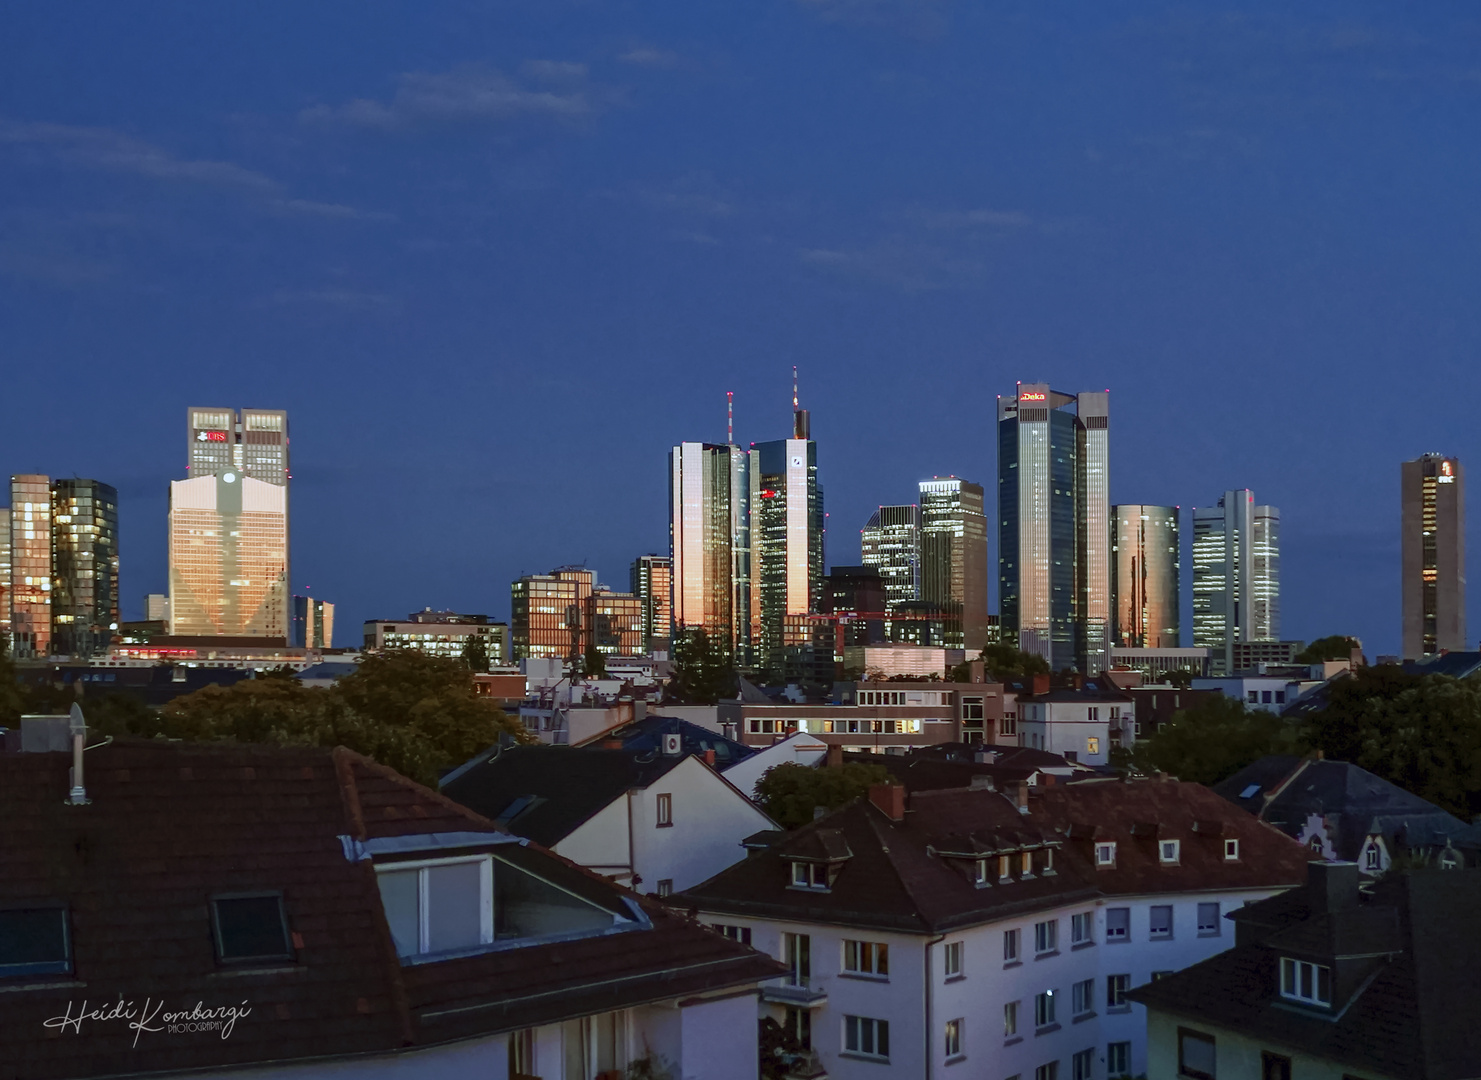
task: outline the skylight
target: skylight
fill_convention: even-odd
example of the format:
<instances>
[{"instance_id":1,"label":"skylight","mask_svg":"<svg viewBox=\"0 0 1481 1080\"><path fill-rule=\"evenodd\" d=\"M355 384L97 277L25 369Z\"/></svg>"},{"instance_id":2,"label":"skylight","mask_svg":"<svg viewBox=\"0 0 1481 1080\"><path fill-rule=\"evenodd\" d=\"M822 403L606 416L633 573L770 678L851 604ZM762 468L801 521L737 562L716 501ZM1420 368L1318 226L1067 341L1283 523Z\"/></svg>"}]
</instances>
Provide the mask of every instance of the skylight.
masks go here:
<instances>
[{"instance_id":1,"label":"skylight","mask_svg":"<svg viewBox=\"0 0 1481 1080\"><path fill-rule=\"evenodd\" d=\"M1246 799L1253 797L1261 791L1261 786L1256 783L1246 786L1240 793L1239 798Z\"/></svg>"}]
</instances>

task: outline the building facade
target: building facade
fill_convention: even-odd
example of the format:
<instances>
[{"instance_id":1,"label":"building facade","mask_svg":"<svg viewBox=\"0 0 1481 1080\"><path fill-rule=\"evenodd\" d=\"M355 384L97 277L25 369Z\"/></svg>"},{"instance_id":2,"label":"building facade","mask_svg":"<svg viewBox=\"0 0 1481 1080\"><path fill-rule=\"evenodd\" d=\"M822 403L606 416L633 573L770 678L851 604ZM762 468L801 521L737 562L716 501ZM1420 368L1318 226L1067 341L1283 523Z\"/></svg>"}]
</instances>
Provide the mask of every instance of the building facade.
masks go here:
<instances>
[{"instance_id":1,"label":"building facade","mask_svg":"<svg viewBox=\"0 0 1481 1080\"><path fill-rule=\"evenodd\" d=\"M511 642L514 659L537 658L556 658L575 659L581 655L581 612L594 587L594 573L582 567L560 567L548 574L525 575L511 583Z\"/></svg>"},{"instance_id":2,"label":"building facade","mask_svg":"<svg viewBox=\"0 0 1481 1080\"><path fill-rule=\"evenodd\" d=\"M1193 508L1193 645L1211 649L1211 672L1226 675L1236 670L1233 645L1238 642L1280 640L1279 537L1279 510L1273 507L1255 504L1252 490L1226 491L1216 506Z\"/></svg>"},{"instance_id":3,"label":"building facade","mask_svg":"<svg viewBox=\"0 0 1481 1080\"><path fill-rule=\"evenodd\" d=\"M902 506L880 506L861 531L861 565L877 567L884 585L885 612L893 612L898 604L921 600L921 529L919 508L913 504Z\"/></svg>"},{"instance_id":4,"label":"building facade","mask_svg":"<svg viewBox=\"0 0 1481 1080\"><path fill-rule=\"evenodd\" d=\"M953 477L938 477L919 482L921 554L921 599L951 614L960 613L960 637L943 643L949 647L961 647L976 655L987 644L987 531L982 486Z\"/></svg>"},{"instance_id":5,"label":"building facade","mask_svg":"<svg viewBox=\"0 0 1481 1080\"><path fill-rule=\"evenodd\" d=\"M1179 511L1178 507L1128 504L1112 506L1111 588L1114 617L1113 646L1120 648L1180 648L1180 574Z\"/></svg>"},{"instance_id":6,"label":"building facade","mask_svg":"<svg viewBox=\"0 0 1481 1080\"><path fill-rule=\"evenodd\" d=\"M749 653L752 633L751 562L751 458L737 446L689 442L674 447L670 453L670 524L673 636L700 629L744 659Z\"/></svg>"},{"instance_id":7,"label":"building facade","mask_svg":"<svg viewBox=\"0 0 1481 1080\"><path fill-rule=\"evenodd\" d=\"M641 635L643 652L668 651L672 631L673 562L671 557L648 553L635 560L630 569L630 592L640 601L642 616Z\"/></svg>"},{"instance_id":8,"label":"building facade","mask_svg":"<svg viewBox=\"0 0 1481 1080\"><path fill-rule=\"evenodd\" d=\"M294 595L291 600L293 611L289 645L312 649L332 649L334 614L334 604L310 597Z\"/></svg>"},{"instance_id":9,"label":"building facade","mask_svg":"<svg viewBox=\"0 0 1481 1080\"><path fill-rule=\"evenodd\" d=\"M758 635L754 664L776 675L811 668L814 626L810 616L820 611L824 587L825 547L824 496L817 477L817 446L811 438L808 411L795 410L793 438L752 444L750 451L751 531L753 579L752 592Z\"/></svg>"},{"instance_id":10,"label":"building facade","mask_svg":"<svg viewBox=\"0 0 1481 1080\"><path fill-rule=\"evenodd\" d=\"M280 486L287 486L290 476L288 428L287 412L280 410L235 409L220 407L189 407L187 421L188 455L188 478L215 475L230 471Z\"/></svg>"},{"instance_id":11,"label":"building facade","mask_svg":"<svg viewBox=\"0 0 1481 1080\"><path fill-rule=\"evenodd\" d=\"M50 478L44 475L26 474L12 476L10 483L10 536L11 540L10 611L12 655L18 659L42 658L52 653L52 548L53 512Z\"/></svg>"},{"instance_id":12,"label":"building facade","mask_svg":"<svg viewBox=\"0 0 1481 1080\"><path fill-rule=\"evenodd\" d=\"M1053 669L1072 667L1091 675L1108 667L1111 627L1108 391L1066 395L1043 384L1020 384L1014 396L998 398L999 474L999 587L1002 641L1045 658Z\"/></svg>"},{"instance_id":13,"label":"building facade","mask_svg":"<svg viewBox=\"0 0 1481 1080\"><path fill-rule=\"evenodd\" d=\"M1402 636L1403 658L1414 660L1443 652L1466 650L1465 597L1465 506L1464 471L1457 459L1432 453L1401 464L1401 516Z\"/></svg>"},{"instance_id":14,"label":"building facade","mask_svg":"<svg viewBox=\"0 0 1481 1080\"><path fill-rule=\"evenodd\" d=\"M171 483L169 519L170 633L175 636L228 635L287 639L291 631L291 597L288 584L288 534L287 487L228 470Z\"/></svg>"}]
</instances>

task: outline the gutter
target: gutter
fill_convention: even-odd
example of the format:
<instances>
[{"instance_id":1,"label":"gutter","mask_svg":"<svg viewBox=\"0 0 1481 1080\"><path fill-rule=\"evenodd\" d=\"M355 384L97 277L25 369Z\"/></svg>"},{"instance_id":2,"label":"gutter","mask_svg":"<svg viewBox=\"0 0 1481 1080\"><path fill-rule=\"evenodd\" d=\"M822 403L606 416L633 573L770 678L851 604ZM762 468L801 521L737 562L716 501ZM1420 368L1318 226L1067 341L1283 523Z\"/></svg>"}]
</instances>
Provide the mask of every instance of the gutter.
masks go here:
<instances>
[{"instance_id":1,"label":"gutter","mask_svg":"<svg viewBox=\"0 0 1481 1080\"><path fill-rule=\"evenodd\" d=\"M933 945L941 942L947 935L943 933L927 941L924 948L924 974L925 978L924 995L924 1050L925 1060L923 1076L925 1080L931 1080L933 1062L933 1035L931 1018L932 1012L931 1005L934 992L931 958Z\"/></svg>"}]
</instances>

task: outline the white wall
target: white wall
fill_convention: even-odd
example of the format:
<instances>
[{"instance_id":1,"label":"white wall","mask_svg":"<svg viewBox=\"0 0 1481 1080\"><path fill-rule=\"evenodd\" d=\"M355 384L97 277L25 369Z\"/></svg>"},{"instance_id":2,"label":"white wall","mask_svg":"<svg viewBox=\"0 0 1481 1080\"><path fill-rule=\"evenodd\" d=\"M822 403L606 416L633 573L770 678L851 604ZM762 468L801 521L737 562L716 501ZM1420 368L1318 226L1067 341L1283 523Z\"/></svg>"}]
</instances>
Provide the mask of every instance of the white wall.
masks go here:
<instances>
[{"instance_id":1,"label":"white wall","mask_svg":"<svg viewBox=\"0 0 1481 1080\"><path fill-rule=\"evenodd\" d=\"M755 798L755 784L768 769L785 762L797 763L813 767L820 765L826 759L827 743L804 732L800 732L780 742L767 747L729 767L722 775L749 798Z\"/></svg>"},{"instance_id":2,"label":"white wall","mask_svg":"<svg viewBox=\"0 0 1481 1080\"><path fill-rule=\"evenodd\" d=\"M1215 1060L1219 1080L1263 1080L1261 1053L1267 1050L1291 1058L1291 1075L1302 1080L1339 1080L1354 1073L1355 1069L1241 1035L1157 1011L1149 1011L1147 1019L1149 1049L1147 1080L1176 1080L1179 1075L1177 1033L1179 1026L1215 1036ZM1363 1076L1379 1080L1382 1075L1367 1067L1357 1071Z\"/></svg>"}]
</instances>

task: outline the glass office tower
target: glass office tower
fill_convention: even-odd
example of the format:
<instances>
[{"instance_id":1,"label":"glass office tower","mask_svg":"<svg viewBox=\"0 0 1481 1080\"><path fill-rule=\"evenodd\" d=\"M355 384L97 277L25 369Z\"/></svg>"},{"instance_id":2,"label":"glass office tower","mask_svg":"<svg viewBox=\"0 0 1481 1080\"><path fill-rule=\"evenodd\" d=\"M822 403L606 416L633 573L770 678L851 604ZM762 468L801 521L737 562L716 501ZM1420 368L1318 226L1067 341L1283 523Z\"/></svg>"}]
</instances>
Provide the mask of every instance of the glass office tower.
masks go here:
<instances>
[{"instance_id":1,"label":"glass office tower","mask_svg":"<svg viewBox=\"0 0 1481 1080\"><path fill-rule=\"evenodd\" d=\"M43 475L26 474L11 476L10 535L11 542L10 609L12 655L18 659L44 658L52 652L52 546L53 512L50 477Z\"/></svg>"},{"instance_id":2,"label":"glass office tower","mask_svg":"<svg viewBox=\"0 0 1481 1080\"><path fill-rule=\"evenodd\" d=\"M759 630L754 662L779 676L799 667L811 665L812 625L809 616L820 611L824 587L824 525L823 492L817 481L816 443L811 440L808 411L795 409L793 438L753 444L750 453L751 528L753 580L753 606Z\"/></svg>"},{"instance_id":3,"label":"glass office tower","mask_svg":"<svg viewBox=\"0 0 1481 1080\"><path fill-rule=\"evenodd\" d=\"M1112 507L1113 526L1111 583L1114 618L1113 645L1123 648L1180 648L1180 583L1179 512L1177 507L1128 504Z\"/></svg>"},{"instance_id":4,"label":"glass office tower","mask_svg":"<svg viewBox=\"0 0 1481 1080\"><path fill-rule=\"evenodd\" d=\"M1088 675L1108 667L1111 624L1108 391L1071 395L1054 391L1045 384L1020 384L1014 396L998 398L1000 633L1004 642L1044 657L1054 669L1073 667Z\"/></svg>"},{"instance_id":5,"label":"glass office tower","mask_svg":"<svg viewBox=\"0 0 1481 1080\"><path fill-rule=\"evenodd\" d=\"M288 585L287 487L227 471L171 482L169 519L170 633L184 636L230 635L289 639L291 631L291 598Z\"/></svg>"},{"instance_id":6,"label":"glass office tower","mask_svg":"<svg viewBox=\"0 0 1481 1080\"><path fill-rule=\"evenodd\" d=\"M290 478L288 451L288 424L286 412L281 410L236 410L218 407L189 407L188 412L188 477L193 478L230 471L284 487Z\"/></svg>"},{"instance_id":7,"label":"glass office tower","mask_svg":"<svg viewBox=\"0 0 1481 1080\"><path fill-rule=\"evenodd\" d=\"M903 506L882 506L871 516L861 532L861 565L876 567L883 583L884 611L893 611L897 605L921 599L921 547L920 514L918 507L914 504Z\"/></svg>"},{"instance_id":8,"label":"glass office tower","mask_svg":"<svg viewBox=\"0 0 1481 1080\"><path fill-rule=\"evenodd\" d=\"M672 571L672 625L675 638L690 629L704 629L711 639L725 643L740 664L748 663L752 639L750 465L748 455L735 445L685 442L670 451L670 532Z\"/></svg>"},{"instance_id":9,"label":"glass office tower","mask_svg":"<svg viewBox=\"0 0 1481 1080\"><path fill-rule=\"evenodd\" d=\"M1250 489L1225 492L1214 507L1193 508L1193 646L1209 648L1211 674L1231 674L1235 669L1233 648L1236 643L1280 640L1279 555L1279 511L1275 507L1256 505Z\"/></svg>"},{"instance_id":10,"label":"glass office tower","mask_svg":"<svg viewBox=\"0 0 1481 1080\"><path fill-rule=\"evenodd\" d=\"M114 488L93 479L58 479L52 484L53 522L52 652L87 659L106 653L119 620L119 569L117 493Z\"/></svg>"},{"instance_id":11,"label":"glass office tower","mask_svg":"<svg viewBox=\"0 0 1481 1080\"><path fill-rule=\"evenodd\" d=\"M1401 464L1401 598L1403 658L1416 659L1446 651L1466 650L1465 595L1465 520L1464 471L1457 458L1429 454Z\"/></svg>"},{"instance_id":12,"label":"glass office tower","mask_svg":"<svg viewBox=\"0 0 1481 1080\"><path fill-rule=\"evenodd\" d=\"M630 591L641 603L641 618L640 633L643 651L667 650L671 634L673 573L671 557L654 554L642 555L632 563L630 570Z\"/></svg>"},{"instance_id":13,"label":"glass office tower","mask_svg":"<svg viewBox=\"0 0 1481 1080\"><path fill-rule=\"evenodd\" d=\"M921 529L921 600L936 607L946 618L946 646L966 649L975 656L987 643L987 545L983 487L951 476L919 482Z\"/></svg>"}]
</instances>

